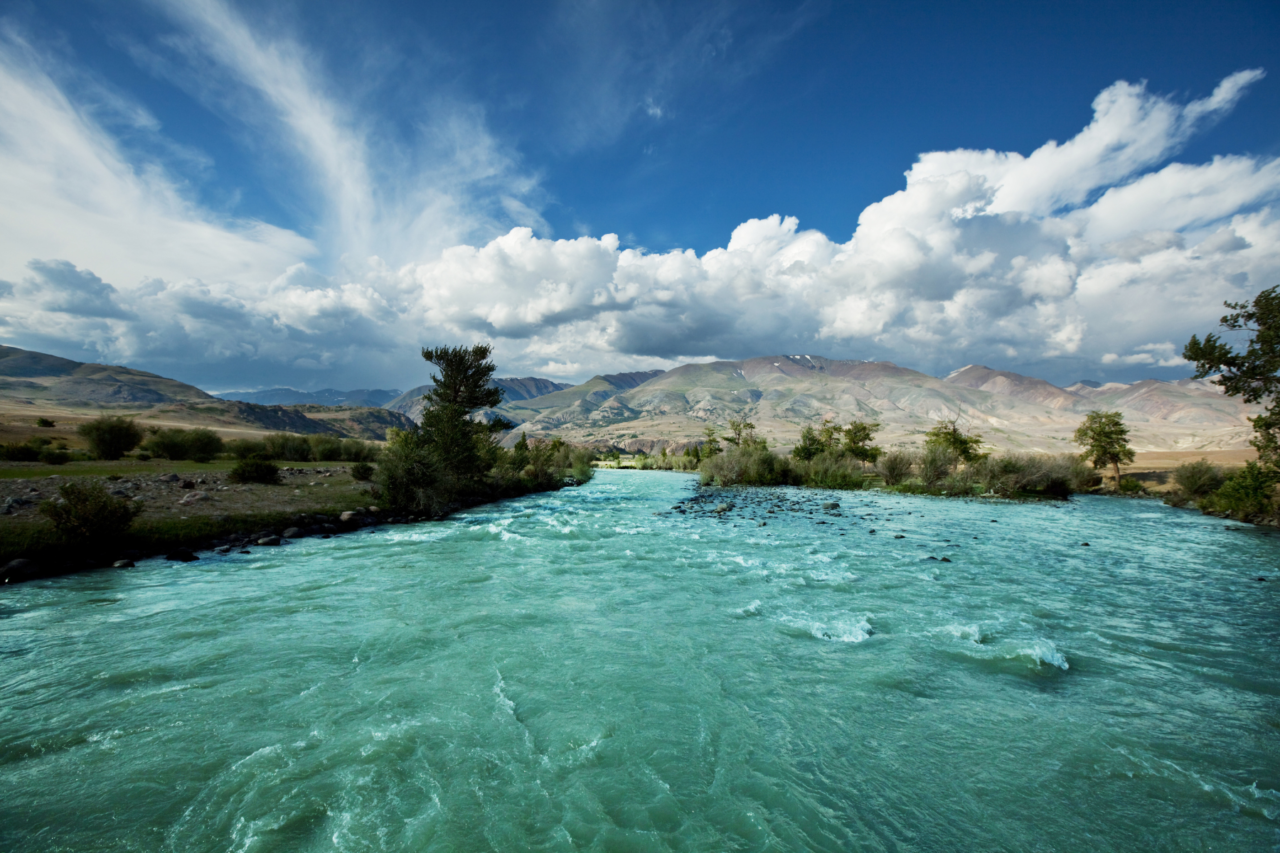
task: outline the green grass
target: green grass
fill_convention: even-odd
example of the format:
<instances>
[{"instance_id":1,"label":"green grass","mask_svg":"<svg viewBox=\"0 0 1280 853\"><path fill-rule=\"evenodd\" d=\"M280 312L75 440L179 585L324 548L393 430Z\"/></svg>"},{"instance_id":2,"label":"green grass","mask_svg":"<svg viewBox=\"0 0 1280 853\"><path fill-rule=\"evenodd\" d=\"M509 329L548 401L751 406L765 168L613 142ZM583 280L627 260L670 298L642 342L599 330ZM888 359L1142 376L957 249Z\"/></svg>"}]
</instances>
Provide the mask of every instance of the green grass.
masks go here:
<instances>
[{"instance_id":1,"label":"green grass","mask_svg":"<svg viewBox=\"0 0 1280 853\"><path fill-rule=\"evenodd\" d=\"M154 475L169 473L183 474L226 473L237 463L236 459L221 459L206 463L157 459L144 462L129 458L114 461L90 461L72 462L62 465L48 465L40 463L0 463L0 480L11 479L41 479L56 474L64 477L85 476L108 476L113 474L123 477ZM281 466L316 468L340 467L350 464L342 462L312 462L300 463L282 462Z\"/></svg>"},{"instance_id":2,"label":"green grass","mask_svg":"<svg viewBox=\"0 0 1280 853\"><path fill-rule=\"evenodd\" d=\"M33 559L51 574L59 574L55 567L68 562L89 560L100 566L109 564L126 551L135 551L145 556L161 555L179 548L199 549L211 541L241 533L249 534L265 529L280 531L289 526L294 518L302 514L336 516L361 504L353 500L346 503L297 510L155 519L138 519L119 541L95 548L68 543L59 536L48 521L37 519L6 524L0 546L0 566L18 557Z\"/></svg>"}]
</instances>

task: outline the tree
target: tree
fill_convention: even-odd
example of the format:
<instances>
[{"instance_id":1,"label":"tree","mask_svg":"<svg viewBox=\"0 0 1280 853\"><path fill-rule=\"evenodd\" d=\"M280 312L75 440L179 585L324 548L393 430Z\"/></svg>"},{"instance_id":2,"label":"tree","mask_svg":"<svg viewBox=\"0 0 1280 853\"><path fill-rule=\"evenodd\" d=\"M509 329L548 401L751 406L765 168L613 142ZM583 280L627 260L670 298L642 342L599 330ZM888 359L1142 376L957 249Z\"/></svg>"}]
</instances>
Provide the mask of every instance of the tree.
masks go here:
<instances>
[{"instance_id":1,"label":"tree","mask_svg":"<svg viewBox=\"0 0 1280 853\"><path fill-rule=\"evenodd\" d=\"M1113 467L1117 489L1120 482L1120 463L1132 463L1136 455L1128 443L1129 432L1120 412L1091 411L1074 434L1074 441L1086 449L1081 457L1092 462L1094 468L1099 469L1109 465Z\"/></svg>"},{"instance_id":2,"label":"tree","mask_svg":"<svg viewBox=\"0 0 1280 853\"><path fill-rule=\"evenodd\" d=\"M958 418L948 420L940 420L934 428L925 433L925 447L941 447L951 450L964 462L969 463L981 457L982 436L978 433L962 431L958 425Z\"/></svg>"},{"instance_id":3,"label":"tree","mask_svg":"<svg viewBox=\"0 0 1280 853\"><path fill-rule=\"evenodd\" d=\"M792 451L792 456L803 461L809 461L821 454L826 448L817 432L812 425L806 425L801 432L799 441Z\"/></svg>"},{"instance_id":4,"label":"tree","mask_svg":"<svg viewBox=\"0 0 1280 853\"><path fill-rule=\"evenodd\" d=\"M731 435L723 437L725 441L740 448L752 445L755 441L754 430L756 425L745 420L729 419L728 424Z\"/></svg>"},{"instance_id":5,"label":"tree","mask_svg":"<svg viewBox=\"0 0 1280 853\"><path fill-rule=\"evenodd\" d=\"M862 462L869 462L874 464L881 454L882 449L871 444L875 433L881 429L881 425L876 422L853 421L843 431L843 444L845 452Z\"/></svg>"},{"instance_id":6,"label":"tree","mask_svg":"<svg viewBox=\"0 0 1280 853\"><path fill-rule=\"evenodd\" d=\"M702 454L703 458L710 458L722 452L722 449L718 439L717 431L713 426L709 426L704 429L705 440L702 446Z\"/></svg>"},{"instance_id":7,"label":"tree","mask_svg":"<svg viewBox=\"0 0 1280 853\"><path fill-rule=\"evenodd\" d=\"M1194 334L1183 350L1183 358L1196 364L1195 378L1204 378L1216 373L1222 373L1216 382L1228 396L1240 396L1245 403L1271 402L1265 413L1250 419L1256 433L1251 441L1263 464L1272 469L1280 468L1280 376L1280 288L1273 287L1258 293L1252 304L1225 302L1225 306L1235 311L1219 319L1221 326L1228 331L1245 331L1251 333L1246 349L1238 353L1214 333L1206 334L1202 342Z\"/></svg>"},{"instance_id":8,"label":"tree","mask_svg":"<svg viewBox=\"0 0 1280 853\"><path fill-rule=\"evenodd\" d=\"M77 429L77 433L87 440L92 454L101 460L116 460L139 445L145 437L142 429L137 426L133 420L121 417L103 416L82 424Z\"/></svg>"},{"instance_id":9,"label":"tree","mask_svg":"<svg viewBox=\"0 0 1280 853\"><path fill-rule=\"evenodd\" d=\"M492 435L515 425L499 417L488 423L479 423L470 417L477 409L498 406L502 402L503 389L489 385L496 367L489 359L492 349L490 345L479 344L469 347L439 347L422 349L422 357L440 369L440 376L433 374L429 377L434 386L423 397L425 405L420 430L424 445L429 447L444 471L461 481L472 479L481 474L496 445Z\"/></svg>"},{"instance_id":10,"label":"tree","mask_svg":"<svg viewBox=\"0 0 1280 853\"><path fill-rule=\"evenodd\" d=\"M512 467L517 473L522 472L530 464L530 451L529 444L526 433L522 431L521 436L514 446L512 452Z\"/></svg>"}]
</instances>

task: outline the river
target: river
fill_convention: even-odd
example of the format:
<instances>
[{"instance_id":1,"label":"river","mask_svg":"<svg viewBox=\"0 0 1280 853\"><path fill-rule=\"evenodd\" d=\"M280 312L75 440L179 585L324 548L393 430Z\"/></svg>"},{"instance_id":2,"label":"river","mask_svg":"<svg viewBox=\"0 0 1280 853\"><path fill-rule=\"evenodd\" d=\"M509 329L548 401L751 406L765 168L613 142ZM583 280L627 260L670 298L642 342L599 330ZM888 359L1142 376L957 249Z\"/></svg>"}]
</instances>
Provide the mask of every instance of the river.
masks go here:
<instances>
[{"instance_id":1,"label":"river","mask_svg":"<svg viewBox=\"0 0 1280 853\"><path fill-rule=\"evenodd\" d=\"M474 509L442 522L386 528L185 564L158 562L0 589L0 848L9 851L755 850L988 851L1274 850L1280 843L1280 536L1150 502L1097 497L1029 504L787 489L718 492L702 503L693 476L604 470L587 486Z\"/></svg>"}]
</instances>

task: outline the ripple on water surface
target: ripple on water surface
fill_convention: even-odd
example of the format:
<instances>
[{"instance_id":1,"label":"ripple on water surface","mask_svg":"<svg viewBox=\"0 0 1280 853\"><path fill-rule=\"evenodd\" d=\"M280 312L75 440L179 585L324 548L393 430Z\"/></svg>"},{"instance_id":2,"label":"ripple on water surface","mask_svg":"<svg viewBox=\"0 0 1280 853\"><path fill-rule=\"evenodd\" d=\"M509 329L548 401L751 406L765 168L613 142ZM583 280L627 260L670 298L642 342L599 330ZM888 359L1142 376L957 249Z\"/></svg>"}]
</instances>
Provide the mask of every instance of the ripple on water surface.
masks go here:
<instances>
[{"instance_id":1,"label":"ripple on water surface","mask_svg":"<svg viewBox=\"0 0 1280 853\"><path fill-rule=\"evenodd\" d=\"M385 529L184 564L161 563L7 588L0 595L0 842L3 850L1072 850L1196 849L1265 850L1280 844L1280 621L1272 581L1280 551L1273 536L1145 502L1085 498L1066 504L986 504L880 494L758 490L702 501L690 476L604 471L589 486L471 510L443 523Z\"/></svg>"}]
</instances>

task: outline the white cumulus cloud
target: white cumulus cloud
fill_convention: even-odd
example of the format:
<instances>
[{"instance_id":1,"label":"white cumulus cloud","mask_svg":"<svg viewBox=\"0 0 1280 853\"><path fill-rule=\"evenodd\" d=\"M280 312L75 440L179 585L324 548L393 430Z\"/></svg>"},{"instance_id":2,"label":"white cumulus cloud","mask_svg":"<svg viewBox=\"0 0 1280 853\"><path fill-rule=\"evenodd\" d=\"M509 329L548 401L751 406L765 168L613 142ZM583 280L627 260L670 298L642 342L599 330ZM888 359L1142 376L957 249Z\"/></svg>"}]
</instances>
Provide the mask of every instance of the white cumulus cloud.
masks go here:
<instances>
[{"instance_id":1,"label":"white cumulus cloud","mask_svg":"<svg viewBox=\"0 0 1280 853\"><path fill-rule=\"evenodd\" d=\"M1093 120L1070 140L1047 142L1032 153L962 150L923 153L907 173L904 188L866 207L848 238L832 238L780 213L742 222L721 249L653 252L623 247L616 234L553 240L539 210L537 184L484 129L482 113L460 107L439 115L407 169L387 177L386 154L356 111L326 84L321 61L281 34L265 37L220 2L202 2L161 5L185 34L182 51L157 63L203 98L246 106L244 123L281 132L322 202L323 231L344 256L322 275L318 246L297 233L258 221L229 220L199 206L163 164L131 153L47 58L12 28L0 30L0 310L0 336L11 343L129 363L225 387L318 381L338 385L405 385L417 374L416 347L429 342L492 340L504 373L581 377L596 372L670 366L685 360L795 352L888 359L939 374L965 363L1106 370L1180 367L1178 342L1215 327L1224 300L1242 300L1275 283L1280 267L1280 160L1231 154L1198 164L1169 162L1194 133L1226 114L1263 72L1244 70L1224 79L1207 98L1183 103L1121 80L1097 95ZM114 109L149 134L164 134L158 122L121 95ZM196 57L221 81L216 96L193 79Z\"/></svg>"}]
</instances>

